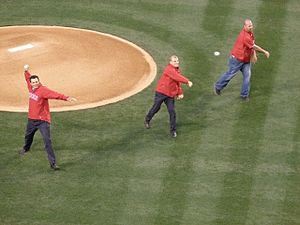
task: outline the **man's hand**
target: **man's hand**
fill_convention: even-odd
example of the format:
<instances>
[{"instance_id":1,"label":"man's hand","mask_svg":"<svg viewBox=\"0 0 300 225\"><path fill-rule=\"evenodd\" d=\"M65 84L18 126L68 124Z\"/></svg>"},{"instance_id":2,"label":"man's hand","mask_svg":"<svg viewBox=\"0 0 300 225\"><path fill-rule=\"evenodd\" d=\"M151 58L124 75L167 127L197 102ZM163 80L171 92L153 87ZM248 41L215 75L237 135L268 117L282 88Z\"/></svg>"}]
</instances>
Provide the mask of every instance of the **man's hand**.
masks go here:
<instances>
[{"instance_id":1,"label":"man's hand","mask_svg":"<svg viewBox=\"0 0 300 225\"><path fill-rule=\"evenodd\" d=\"M25 65L24 66L24 71L28 71L29 69L29 65L27 64Z\"/></svg>"},{"instance_id":2,"label":"man's hand","mask_svg":"<svg viewBox=\"0 0 300 225\"><path fill-rule=\"evenodd\" d=\"M179 95L175 98L178 100L183 99L184 95L182 94L180 95Z\"/></svg>"},{"instance_id":3,"label":"man's hand","mask_svg":"<svg viewBox=\"0 0 300 225\"><path fill-rule=\"evenodd\" d=\"M193 85L194 84L190 81L188 81L188 85L187 83L188 87L192 87Z\"/></svg>"},{"instance_id":4,"label":"man's hand","mask_svg":"<svg viewBox=\"0 0 300 225\"><path fill-rule=\"evenodd\" d=\"M77 99L73 97L69 97L68 96L67 101L72 102L78 101L77 100Z\"/></svg>"},{"instance_id":5,"label":"man's hand","mask_svg":"<svg viewBox=\"0 0 300 225\"><path fill-rule=\"evenodd\" d=\"M270 53L269 52L265 50L264 55L265 53L266 58L269 58L270 57Z\"/></svg>"}]
</instances>

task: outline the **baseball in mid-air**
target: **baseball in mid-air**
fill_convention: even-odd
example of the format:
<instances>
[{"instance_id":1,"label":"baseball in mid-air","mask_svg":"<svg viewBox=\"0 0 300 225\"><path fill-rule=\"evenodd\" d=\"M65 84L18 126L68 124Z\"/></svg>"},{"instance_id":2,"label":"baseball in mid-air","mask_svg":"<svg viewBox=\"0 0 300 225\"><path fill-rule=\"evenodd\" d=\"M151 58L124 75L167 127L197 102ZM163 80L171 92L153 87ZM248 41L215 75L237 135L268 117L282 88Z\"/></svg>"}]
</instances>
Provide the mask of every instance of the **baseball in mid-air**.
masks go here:
<instances>
[{"instance_id":1,"label":"baseball in mid-air","mask_svg":"<svg viewBox=\"0 0 300 225\"><path fill-rule=\"evenodd\" d=\"M214 53L215 56L219 56L220 54L220 52L216 51Z\"/></svg>"},{"instance_id":2,"label":"baseball in mid-air","mask_svg":"<svg viewBox=\"0 0 300 225\"><path fill-rule=\"evenodd\" d=\"M24 66L24 70L27 71L29 69L29 65L27 64L25 65Z\"/></svg>"}]
</instances>

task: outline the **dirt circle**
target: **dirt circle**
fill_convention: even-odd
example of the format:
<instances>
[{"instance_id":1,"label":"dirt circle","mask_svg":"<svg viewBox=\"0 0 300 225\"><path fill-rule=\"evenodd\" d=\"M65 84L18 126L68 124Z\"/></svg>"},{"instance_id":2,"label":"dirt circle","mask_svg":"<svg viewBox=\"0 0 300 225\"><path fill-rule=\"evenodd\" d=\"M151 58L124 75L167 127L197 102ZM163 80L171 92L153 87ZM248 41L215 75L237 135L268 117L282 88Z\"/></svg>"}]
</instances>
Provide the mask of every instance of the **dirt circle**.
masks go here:
<instances>
[{"instance_id":1,"label":"dirt circle","mask_svg":"<svg viewBox=\"0 0 300 225\"><path fill-rule=\"evenodd\" d=\"M94 31L75 28L54 26L11 26L0 28L0 59L1 63L0 70L1 87L0 92L0 111L26 112L28 108L28 92L23 73L23 67L26 63L30 65L30 72L39 76L42 84L53 90L57 91L66 95L75 97L79 100L74 103L52 100L50 101L51 111L63 111L83 109L95 107L122 100L139 92L149 85L154 79L156 75L156 65L152 57L146 52L135 44L115 36Z\"/></svg>"}]
</instances>

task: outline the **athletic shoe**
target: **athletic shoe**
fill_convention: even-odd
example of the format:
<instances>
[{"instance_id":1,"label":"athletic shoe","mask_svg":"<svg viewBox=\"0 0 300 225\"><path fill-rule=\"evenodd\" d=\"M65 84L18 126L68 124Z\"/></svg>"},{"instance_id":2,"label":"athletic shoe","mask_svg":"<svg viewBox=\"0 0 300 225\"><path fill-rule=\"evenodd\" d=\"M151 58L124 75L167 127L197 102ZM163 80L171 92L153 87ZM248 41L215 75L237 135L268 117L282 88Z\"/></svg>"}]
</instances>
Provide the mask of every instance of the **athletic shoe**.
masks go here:
<instances>
[{"instance_id":1,"label":"athletic shoe","mask_svg":"<svg viewBox=\"0 0 300 225\"><path fill-rule=\"evenodd\" d=\"M55 164L50 164L51 169L55 170L59 170L60 169L59 166L58 166Z\"/></svg>"},{"instance_id":2,"label":"athletic shoe","mask_svg":"<svg viewBox=\"0 0 300 225\"><path fill-rule=\"evenodd\" d=\"M176 131L172 131L171 134L172 137L175 138L177 137L177 135Z\"/></svg>"},{"instance_id":3,"label":"athletic shoe","mask_svg":"<svg viewBox=\"0 0 300 225\"><path fill-rule=\"evenodd\" d=\"M214 86L213 85L214 94L220 96L221 94L221 90L218 89Z\"/></svg>"},{"instance_id":4,"label":"athletic shoe","mask_svg":"<svg viewBox=\"0 0 300 225\"><path fill-rule=\"evenodd\" d=\"M21 156L22 154L22 156L26 154L29 150L27 152L26 150L22 148L19 153Z\"/></svg>"},{"instance_id":5,"label":"athletic shoe","mask_svg":"<svg viewBox=\"0 0 300 225\"><path fill-rule=\"evenodd\" d=\"M144 125L146 129L150 129L151 125L150 127L150 123L145 120L144 123Z\"/></svg>"},{"instance_id":6,"label":"athletic shoe","mask_svg":"<svg viewBox=\"0 0 300 225\"><path fill-rule=\"evenodd\" d=\"M241 99L246 102L249 102L250 99L249 96L241 96Z\"/></svg>"}]
</instances>

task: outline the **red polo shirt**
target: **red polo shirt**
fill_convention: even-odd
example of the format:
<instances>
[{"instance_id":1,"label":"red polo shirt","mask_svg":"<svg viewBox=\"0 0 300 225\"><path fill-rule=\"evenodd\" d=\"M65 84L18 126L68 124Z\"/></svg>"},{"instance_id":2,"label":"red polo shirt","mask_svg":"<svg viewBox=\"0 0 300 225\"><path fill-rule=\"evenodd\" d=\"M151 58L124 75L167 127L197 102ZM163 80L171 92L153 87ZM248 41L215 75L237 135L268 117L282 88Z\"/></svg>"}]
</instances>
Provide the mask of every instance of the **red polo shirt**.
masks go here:
<instances>
[{"instance_id":1,"label":"red polo shirt","mask_svg":"<svg viewBox=\"0 0 300 225\"><path fill-rule=\"evenodd\" d=\"M247 31L243 28L239 35L238 36L233 48L231 51L231 55L232 55L238 59L238 60L246 63L250 62L251 55L253 51L253 48L255 40L253 33Z\"/></svg>"},{"instance_id":2,"label":"red polo shirt","mask_svg":"<svg viewBox=\"0 0 300 225\"><path fill-rule=\"evenodd\" d=\"M24 72L24 73L28 88L29 92L29 106L28 117L29 119L40 120L46 121L50 123L51 119L48 99L52 99L67 100L68 97L64 95L51 90L46 87L41 85L37 88L33 90L30 84L30 78L31 74L27 71Z\"/></svg>"},{"instance_id":3,"label":"red polo shirt","mask_svg":"<svg viewBox=\"0 0 300 225\"><path fill-rule=\"evenodd\" d=\"M179 68L174 67L170 64L168 64L164 70L158 82L156 89L157 92L161 93L170 97L175 97L179 95L183 94L183 90L181 88L180 83L184 83L187 84L189 80L181 74Z\"/></svg>"}]
</instances>

